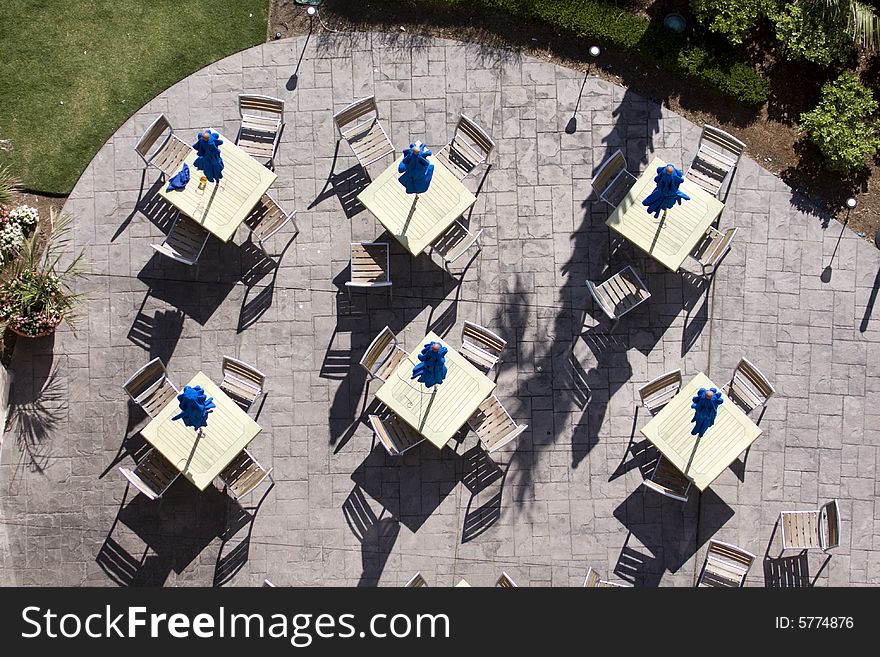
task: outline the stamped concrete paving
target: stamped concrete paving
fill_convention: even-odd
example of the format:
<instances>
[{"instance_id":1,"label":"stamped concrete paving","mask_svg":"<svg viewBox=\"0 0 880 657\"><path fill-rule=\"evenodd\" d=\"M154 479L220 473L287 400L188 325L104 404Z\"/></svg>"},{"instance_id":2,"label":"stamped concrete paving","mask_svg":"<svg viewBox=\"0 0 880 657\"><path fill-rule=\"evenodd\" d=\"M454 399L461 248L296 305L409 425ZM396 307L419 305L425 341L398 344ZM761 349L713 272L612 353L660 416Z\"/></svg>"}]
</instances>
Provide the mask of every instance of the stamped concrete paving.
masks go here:
<instances>
[{"instance_id":1,"label":"stamped concrete paving","mask_svg":"<svg viewBox=\"0 0 880 657\"><path fill-rule=\"evenodd\" d=\"M4 437L0 475L0 584L258 584L267 577L278 585L399 585L420 570L430 585L492 584L503 569L521 585L580 585L589 565L607 577L644 586L693 584L710 536L735 543L759 555L749 584L880 584L880 506L876 500L880 407L868 395L880 392L880 312L872 307L880 279L880 252L845 230L832 268L823 274L842 229L748 158L741 164L720 225L740 227L733 249L709 288L698 277L670 273L621 248L603 224L609 210L591 196L591 172L610 152L622 147L635 173L654 156L686 165L698 141L699 127L625 89L591 77L586 83L574 134L565 133L581 87L582 73L527 57L449 41L375 34L322 35L265 44L221 61L170 88L127 121L92 161L65 207L76 217L75 241L86 248L93 272L76 336L64 329L51 339L18 342L13 367L17 425ZM386 239L378 222L353 198L366 180L345 144L336 153L332 112L352 99L375 93L384 123L398 148L419 137L435 148L446 142L460 112L473 117L494 135L498 152L466 182L479 196L469 222L483 231L483 249L467 267L447 274L435 258L412 258L392 241L393 305L384 293L345 295L349 240ZM150 172L144 185L132 145L148 123L163 111L185 140L206 125L234 136L239 90L277 95L288 103L273 195L298 213L299 232L275 266L250 245L209 243L197 268L177 267L149 249L168 225ZM130 464L144 416L128 403L120 385L150 357L162 356L178 386L201 369L218 381L223 353L250 361L268 374L269 395L255 409L264 431L252 444L253 453L274 469L275 485L236 505L214 488L201 495L183 480L175 483L161 506L129 493L113 464ZM424 445L398 461L387 458L359 417L375 392L356 363L372 337L387 323L411 350L430 328L457 342L465 318L490 326L510 342L498 380L498 394L517 419L531 426L515 445L486 462L468 434L455 451ZM684 506L641 492L640 482L653 457L637 431L648 419L634 407L637 387L665 370L703 371L721 385L744 353L765 370L779 390L760 419L764 434L746 456ZM779 536L771 538L780 509L809 509L834 496L841 499L844 542L827 564L821 555L777 559ZM634 257L654 296L610 333L585 292L585 278L599 279L627 257ZM273 239L276 261L294 232ZM388 161L369 168L375 178Z\"/></svg>"}]
</instances>

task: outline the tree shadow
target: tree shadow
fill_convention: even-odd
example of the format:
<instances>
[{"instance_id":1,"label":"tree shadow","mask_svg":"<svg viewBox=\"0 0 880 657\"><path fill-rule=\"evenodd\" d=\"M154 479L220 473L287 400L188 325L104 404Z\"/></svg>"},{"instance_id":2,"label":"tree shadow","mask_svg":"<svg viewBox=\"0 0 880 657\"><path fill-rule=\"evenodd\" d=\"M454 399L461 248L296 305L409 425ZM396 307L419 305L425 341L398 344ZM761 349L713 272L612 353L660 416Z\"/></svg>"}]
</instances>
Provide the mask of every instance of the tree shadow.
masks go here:
<instances>
[{"instance_id":1,"label":"tree shadow","mask_svg":"<svg viewBox=\"0 0 880 657\"><path fill-rule=\"evenodd\" d=\"M420 446L412 449L401 457L390 457L381 446L376 446L352 474L350 479L393 517L415 534L461 480L462 472L462 457L449 449L438 450L435 446L424 443Z\"/></svg>"},{"instance_id":2,"label":"tree shadow","mask_svg":"<svg viewBox=\"0 0 880 657\"><path fill-rule=\"evenodd\" d=\"M55 363L53 353L55 337L54 333L49 336L25 340L19 339L13 354L10 370L14 373L15 382L10 391L6 433L14 438L20 456L13 478L25 471L40 473L44 472L50 461L53 449L51 439L56 428L67 420L69 406L66 379L60 375L61 362Z\"/></svg>"},{"instance_id":3,"label":"tree shadow","mask_svg":"<svg viewBox=\"0 0 880 657\"><path fill-rule=\"evenodd\" d=\"M373 587L377 585L400 531L400 522L393 517L385 515L387 509L383 509L377 517L360 487L356 484L343 504L342 509L346 522L361 546L362 572L357 587Z\"/></svg>"},{"instance_id":4,"label":"tree shadow","mask_svg":"<svg viewBox=\"0 0 880 657\"><path fill-rule=\"evenodd\" d=\"M242 507L240 502L227 495L228 502L225 525L221 538L221 544L217 556L213 579L213 586L218 587L227 583L242 569L249 559L249 549L255 521L260 508L276 484L271 481L254 507ZM242 537L238 535L246 526L247 530ZM229 544L233 544L231 549L226 550Z\"/></svg>"},{"instance_id":5,"label":"tree shadow","mask_svg":"<svg viewBox=\"0 0 880 657\"><path fill-rule=\"evenodd\" d=\"M864 168L848 176L828 171L821 153L808 137L804 136L793 145L799 163L780 172L780 177L792 190L790 202L795 208L804 213L819 218L823 230L829 226L831 220L845 204L845 200L858 191L864 192L868 190L868 182L871 172L869 168Z\"/></svg>"}]
</instances>

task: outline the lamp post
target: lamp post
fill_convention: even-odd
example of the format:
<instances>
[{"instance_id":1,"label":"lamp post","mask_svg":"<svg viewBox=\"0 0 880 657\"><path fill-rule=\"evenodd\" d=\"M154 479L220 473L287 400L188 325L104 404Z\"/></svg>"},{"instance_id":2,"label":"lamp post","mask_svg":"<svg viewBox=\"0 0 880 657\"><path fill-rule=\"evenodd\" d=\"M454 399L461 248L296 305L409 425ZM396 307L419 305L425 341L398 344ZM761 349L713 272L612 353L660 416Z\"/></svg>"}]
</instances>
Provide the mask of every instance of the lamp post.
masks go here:
<instances>
[{"instance_id":1,"label":"lamp post","mask_svg":"<svg viewBox=\"0 0 880 657\"><path fill-rule=\"evenodd\" d=\"M846 216L844 221L833 252L828 265L823 272L820 278L824 282L829 282L831 278L833 260L839 247L840 242L849 220L852 210L856 208L858 204L856 197L849 197L845 202L845 206L847 209ZM880 231L878 231L878 236L880 236Z\"/></svg>"},{"instance_id":2,"label":"lamp post","mask_svg":"<svg viewBox=\"0 0 880 657\"><path fill-rule=\"evenodd\" d=\"M584 79L581 88L573 114L573 115L565 127L565 132L568 134L573 134L577 128L577 120L576 116L585 85L590 73L591 68L601 53L600 46L594 45L589 48L589 54L592 58L588 64Z\"/></svg>"}]
</instances>

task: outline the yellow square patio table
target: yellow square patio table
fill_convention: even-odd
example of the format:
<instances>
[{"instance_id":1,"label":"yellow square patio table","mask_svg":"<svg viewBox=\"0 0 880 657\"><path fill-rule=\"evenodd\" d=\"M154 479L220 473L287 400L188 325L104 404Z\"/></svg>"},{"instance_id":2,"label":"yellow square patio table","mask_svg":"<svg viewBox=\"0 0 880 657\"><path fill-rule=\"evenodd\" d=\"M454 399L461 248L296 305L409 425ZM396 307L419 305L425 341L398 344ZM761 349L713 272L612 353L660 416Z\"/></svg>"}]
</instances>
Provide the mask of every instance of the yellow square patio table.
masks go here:
<instances>
[{"instance_id":1,"label":"yellow square patio table","mask_svg":"<svg viewBox=\"0 0 880 657\"><path fill-rule=\"evenodd\" d=\"M224 166L219 184L208 182L204 190L199 190L199 179L204 174L193 165L198 153L192 149L186 159L192 178L183 190L167 191L164 184L160 191L160 196L222 241L227 243L277 177L275 173L221 135L224 143L219 147Z\"/></svg>"},{"instance_id":2,"label":"yellow square patio table","mask_svg":"<svg viewBox=\"0 0 880 657\"><path fill-rule=\"evenodd\" d=\"M657 220L641 202L655 189L654 178L657 174L657 168L667 163L655 157L607 220L605 224L651 257L673 271L677 271L687 257L693 250L724 208L724 204L686 178L679 188L691 198L669 209L664 219L663 212Z\"/></svg>"},{"instance_id":3,"label":"yellow square patio table","mask_svg":"<svg viewBox=\"0 0 880 657\"><path fill-rule=\"evenodd\" d=\"M179 404L175 396L141 432L143 438L154 447L192 483L200 490L204 490L261 431L261 427L251 418L227 395L203 373L199 372L187 385L192 386L201 385L208 397L212 397L216 406L209 415L201 437L197 437L197 431L184 425L182 420L174 421L170 419L179 412Z\"/></svg>"},{"instance_id":4,"label":"yellow square patio table","mask_svg":"<svg viewBox=\"0 0 880 657\"><path fill-rule=\"evenodd\" d=\"M716 420L701 438L691 434L694 411L691 407L693 397L699 388L718 387L701 371L642 429L642 434L681 472L692 481L699 490L703 491L744 451L761 435L762 431L725 394L723 403L718 406Z\"/></svg>"},{"instance_id":5,"label":"yellow square patio table","mask_svg":"<svg viewBox=\"0 0 880 657\"><path fill-rule=\"evenodd\" d=\"M476 203L476 198L449 169L434 157L428 159L434 166L433 178L427 191L418 195L406 194L404 187L398 180L400 157L358 195L358 199L397 240L414 256L420 254L452 225L454 221Z\"/></svg>"},{"instance_id":6,"label":"yellow square patio table","mask_svg":"<svg viewBox=\"0 0 880 657\"><path fill-rule=\"evenodd\" d=\"M377 398L434 445L442 449L496 387L495 383L475 367L443 340L431 331L421 342L416 349L403 361L376 394ZM448 348L446 356L447 375L443 382L428 389L416 380L411 380L412 370L424 345L433 341L438 342Z\"/></svg>"}]
</instances>

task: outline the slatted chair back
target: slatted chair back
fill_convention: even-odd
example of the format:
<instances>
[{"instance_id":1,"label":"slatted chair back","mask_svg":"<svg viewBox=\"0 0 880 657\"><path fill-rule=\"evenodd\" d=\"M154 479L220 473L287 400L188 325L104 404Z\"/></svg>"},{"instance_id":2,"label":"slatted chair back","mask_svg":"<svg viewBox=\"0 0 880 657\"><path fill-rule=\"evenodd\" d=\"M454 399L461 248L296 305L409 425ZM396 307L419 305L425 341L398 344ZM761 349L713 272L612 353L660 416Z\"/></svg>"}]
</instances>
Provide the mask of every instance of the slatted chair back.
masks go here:
<instances>
[{"instance_id":1,"label":"slatted chair back","mask_svg":"<svg viewBox=\"0 0 880 657\"><path fill-rule=\"evenodd\" d=\"M347 287L388 287L390 292L391 283L390 276L390 251L388 243L371 242L373 243L351 243L351 280L346 282Z\"/></svg>"},{"instance_id":2,"label":"slatted chair back","mask_svg":"<svg viewBox=\"0 0 880 657\"><path fill-rule=\"evenodd\" d=\"M717 197L727 180L732 180L732 176L746 148L745 143L721 129L708 125L704 125L701 135L697 153L687 173L686 177L712 195Z\"/></svg>"},{"instance_id":3,"label":"slatted chair back","mask_svg":"<svg viewBox=\"0 0 880 657\"><path fill-rule=\"evenodd\" d=\"M591 295L597 304L608 317L615 322L627 313L649 298L651 294L633 267L628 265L619 272L601 284L596 284L588 280L586 284Z\"/></svg>"},{"instance_id":4,"label":"slatted chair back","mask_svg":"<svg viewBox=\"0 0 880 657\"><path fill-rule=\"evenodd\" d=\"M428 584L419 571L410 578L404 586L406 588L423 588L428 587Z\"/></svg>"},{"instance_id":5,"label":"slatted chair back","mask_svg":"<svg viewBox=\"0 0 880 657\"><path fill-rule=\"evenodd\" d=\"M396 151L379 119L378 107L374 95L355 101L332 116L342 138L348 142L360 164L364 167Z\"/></svg>"},{"instance_id":6,"label":"slatted chair back","mask_svg":"<svg viewBox=\"0 0 880 657\"><path fill-rule=\"evenodd\" d=\"M194 265L198 260L210 236L208 231L191 219L179 214L173 226L161 244L149 244L155 251L169 258L190 266Z\"/></svg>"},{"instance_id":7,"label":"slatted chair back","mask_svg":"<svg viewBox=\"0 0 880 657\"><path fill-rule=\"evenodd\" d=\"M619 148L601 164L594 176L592 182L592 187L598 198L605 202L612 207L616 208L635 182L637 178L627 171L626 158Z\"/></svg>"},{"instance_id":8,"label":"slatted chair back","mask_svg":"<svg viewBox=\"0 0 880 657\"><path fill-rule=\"evenodd\" d=\"M728 252L738 229L733 227L721 232L710 226L705 235L690 255L702 266L703 274L707 276L713 273Z\"/></svg>"},{"instance_id":9,"label":"slatted chair back","mask_svg":"<svg viewBox=\"0 0 880 657\"><path fill-rule=\"evenodd\" d=\"M275 200L268 194L263 194L260 200L244 221L252 236L257 239L258 243L262 246L264 242L276 234L288 223L293 223L295 232L299 232L294 219L296 214L295 210L289 213L285 212Z\"/></svg>"},{"instance_id":10,"label":"slatted chair back","mask_svg":"<svg viewBox=\"0 0 880 657\"><path fill-rule=\"evenodd\" d=\"M841 534L841 520L838 501L835 499L822 506L819 510L819 537L821 549L825 551L839 546Z\"/></svg>"},{"instance_id":11,"label":"slatted chair back","mask_svg":"<svg viewBox=\"0 0 880 657\"><path fill-rule=\"evenodd\" d=\"M426 439L421 435L417 431L401 420L395 415L384 419L376 415L369 415L368 420L375 434L390 456L400 456Z\"/></svg>"},{"instance_id":12,"label":"slatted chair back","mask_svg":"<svg viewBox=\"0 0 880 657\"><path fill-rule=\"evenodd\" d=\"M175 173L182 165L192 148L175 135L173 129L164 114L161 114L150 124L135 145L134 149L144 162L146 166L153 166L167 175Z\"/></svg>"},{"instance_id":13,"label":"slatted chair back","mask_svg":"<svg viewBox=\"0 0 880 657\"><path fill-rule=\"evenodd\" d=\"M266 159L269 166L273 165L283 126L284 100L264 95L242 94L239 97L239 110L241 118L241 123L235 143L243 150L252 156Z\"/></svg>"},{"instance_id":14,"label":"slatted chair back","mask_svg":"<svg viewBox=\"0 0 880 657\"><path fill-rule=\"evenodd\" d=\"M592 567L588 567L584 582L583 587L588 588L594 588L599 586L600 576Z\"/></svg>"},{"instance_id":15,"label":"slatted chair back","mask_svg":"<svg viewBox=\"0 0 880 657\"><path fill-rule=\"evenodd\" d=\"M681 370L678 369L662 375L641 387L638 392L643 406L653 414L655 414L660 410L681 390L682 380Z\"/></svg>"},{"instance_id":16,"label":"slatted chair back","mask_svg":"<svg viewBox=\"0 0 880 657\"><path fill-rule=\"evenodd\" d=\"M482 228L475 233L471 233L460 221L456 220L450 227L431 244L431 249L442 257L446 266L450 265L460 258L466 251L476 244L477 251L481 250L480 238L483 232Z\"/></svg>"},{"instance_id":17,"label":"slatted chair back","mask_svg":"<svg viewBox=\"0 0 880 657\"><path fill-rule=\"evenodd\" d=\"M477 410L468 420L469 425L479 438L482 449L489 453L495 452L515 439L528 428L528 425L518 425L494 394L480 404Z\"/></svg>"},{"instance_id":18,"label":"slatted chair back","mask_svg":"<svg viewBox=\"0 0 880 657\"><path fill-rule=\"evenodd\" d=\"M643 485L648 489L670 498L683 502L687 502L688 498L688 493L691 482L669 462L665 458L660 457L650 480L644 480Z\"/></svg>"},{"instance_id":19,"label":"slatted chair back","mask_svg":"<svg viewBox=\"0 0 880 657\"><path fill-rule=\"evenodd\" d=\"M697 587L743 587L748 572L756 557L752 554L734 545L710 539L704 564L697 583Z\"/></svg>"},{"instance_id":20,"label":"slatted chair back","mask_svg":"<svg viewBox=\"0 0 880 657\"><path fill-rule=\"evenodd\" d=\"M396 370L399 365L409 355L399 347L397 337L387 325L374 339L368 347L360 361L360 365L365 369L371 378L385 381Z\"/></svg>"},{"instance_id":21,"label":"slatted chair back","mask_svg":"<svg viewBox=\"0 0 880 657\"><path fill-rule=\"evenodd\" d=\"M459 179L463 179L479 165L487 161L495 147L495 143L487 132L472 119L462 114L459 119L451 140L435 154Z\"/></svg>"},{"instance_id":22,"label":"slatted chair back","mask_svg":"<svg viewBox=\"0 0 880 657\"><path fill-rule=\"evenodd\" d=\"M132 375L123 385L125 390L132 400L139 404L150 417L155 417L179 392L167 376L166 368L158 356L145 365Z\"/></svg>"},{"instance_id":23,"label":"slatted chair back","mask_svg":"<svg viewBox=\"0 0 880 657\"><path fill-rule=\"evenodd\" d=\"M460 353L472 363L485 370L491 370L501 359L502 354L507 342L495 333L484 327L466 320L462 326L461 346Z\"/></svg>"},{"instance_id":24,"label":"slatted chair back","mask_svg":"<svg viewBox=\"0 0 880 657\"><path fill-rule=\"evenodd\" d=\"M181 473L155 449L151 449L133 470L125 467L118 467L120 474L127 479L130 484L151 500L159 499Z\"/></svg>"},{"instance_id":25,"label":"slatted chair back","mask_svg":"<svg viewBox=\"0 0 880 657\"><path fill-rule=\"evenodd\" d=\"M501 575L499 577L496 582L495 587L502 588L514 588L518 586L506 572L502 571Z\"/></svg>"},{"instance_id":26,"label":"slatted chair back","mask_svg":"<svg viewBox=\"0 0 880 657\"><path fill-rule=\"evenodd\" d=\"M271 476L272 468L264 468L248 450L244 449L236 457L219 475L220 479L234 498L239 499L256 488L267 479L274 481Z\"/></svg>"},{"instance_id":27,"label":"slatted chair back","mask_svg":"<svg viewBox=\"0 0 880 657\"><path fill-rule=\"evenodd\" d=\"M248 363L228 356L223 356L221 368L223 375L223 379L219 387L238 403L248 408L265 389L266 375Z\"/></svg>"},{"instance_id":28,"label":"slatted chair back","mask_svg":"<svg viewBox=\"0 0 880 657\"><path fill-rule=\"evenodd\" d=\"M764 405L775 392L775 390L765 375L753 364L747 359L743 357L735 369L731 380L727 387L728 397L748 414L759 406Z\"/></svg>"}]
</instances>

